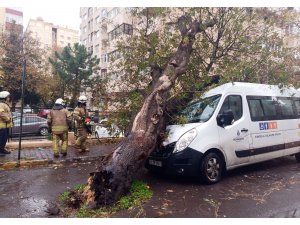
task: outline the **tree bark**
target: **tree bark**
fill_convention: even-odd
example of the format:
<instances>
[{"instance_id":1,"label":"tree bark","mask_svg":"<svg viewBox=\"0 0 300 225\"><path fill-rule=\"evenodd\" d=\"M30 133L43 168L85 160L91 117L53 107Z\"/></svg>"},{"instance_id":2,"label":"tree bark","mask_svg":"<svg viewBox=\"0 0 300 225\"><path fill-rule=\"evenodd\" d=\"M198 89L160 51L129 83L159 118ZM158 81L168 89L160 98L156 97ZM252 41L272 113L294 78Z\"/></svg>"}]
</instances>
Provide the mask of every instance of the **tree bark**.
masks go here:
<instances>
[{"instance_id":1,"label":"tree bark","mask_svg":"<svg viewBox=\"0 0 300 225\"><path fill-rule=\"evenodd\" d=\"M178 23L182 39L174 55L166 66L161 72L161 74L152 85L152 92L147 96L141 109L136 116L129 136L125 138L109 157L105 159L98 169L99 171L91 174L88 180L88 184L85 189L84 194L87 205L98 207L111 204L115 202L123 195L127 193L135 174L144 164L147 157L155 147L161 129L164 123L164 113L169 96L169 92L173 86L177 78L185 72L193 49L192 47L197 33L204 31L208 27L213 27L216 21L207 21L205 24L198 21L193 21L188 17L183 16L178 19Z\"/></svg>"}]
</instances>

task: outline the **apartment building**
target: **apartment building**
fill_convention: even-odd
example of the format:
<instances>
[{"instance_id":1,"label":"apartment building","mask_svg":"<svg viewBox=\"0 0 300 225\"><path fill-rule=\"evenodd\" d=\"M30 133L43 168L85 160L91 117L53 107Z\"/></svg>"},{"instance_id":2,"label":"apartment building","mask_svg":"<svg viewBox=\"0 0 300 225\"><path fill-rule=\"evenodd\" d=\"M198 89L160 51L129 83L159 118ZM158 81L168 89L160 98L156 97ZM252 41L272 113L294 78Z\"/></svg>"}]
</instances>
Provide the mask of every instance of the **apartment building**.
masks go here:
<instances>
[{"instance_id":1,"label":"apartment building","mask_svg":"<svg viewBox=\"0 0 300 225\"><path fill-rule=\"evenodd\" d=\"M112 80L117 79L120 74L109 71L109 67L110 61L111 56L116 56L116 41L121 37L129 35L132 35L133 31L132 24L132 20L130 12L131 8L107 7L80 7L80 16L81 20L80 29L80 42L87 47L86 48L100 59L99 65L100 69L100 76L103 77L109 73ZM111 93L110 97L119 92L118 87L111 85ZM85 94L91 97L91 93L83 93Z\"/></svg>"},{"instance_id":2,"label":"apartment building","mask_svg":"<svg viewBox=\"0 0 300 225\"><path fill-rule=\"evenodd\" d=\"M13 23L17 24L20 28L20 31L22 31L23 25L23 12L21 11L17 8L10 8L0 7L0 31L8 31L12 23Z\"/></svg>"},{"instance_id":3,"label":"apartment building","mask_svg":"<svg viewBox=\"0 0 300 225\"><path fill-rule=\"evenodd\" d=\"M298 63L297 65L293 66L295 72L296 80L300 82L300 63L299 65L300 59L300 13L299 9L295 10L296 9L290 9L294 11L295 15L295 21L291 21L290 23L285 24L285 25L281 30L281 34L284 46L291 49L294 49L295 58L297 59Z\"/></svg>"},{"instance_id":4,"label":"apartment building","mask_svg":"<svg viewBox=\"0 0 300 225\"><path fill-rule=\"evenodd\" d=\"M44 49L48 51L49 55L54 50L58 48L63 48L69 44L72 46L75 43L79 42L79 31L67 28L68 27L62 27L58 25L55 25L52 23L44 21L43 19L39 17L39 18L35 19L31 19L29 20L27 28L26 27L26 32L31 32L31 35L35 38L40 41L41 45Z\"/></svg>"},{"instance_id":5,"label":"apartment building","mask_svg":"<svg viewBox=\"0 0 300 225\"><path fill-rule=\"evenodd\" d=\"M115 49L115 41L119 36L124 35L131 35L133 31L132 26L132 20L129 12L131 8L123 8L113 7L109 8L95 7L82 7L80 10L81 25L80 26L80 39L81 43L85 45L90 52L97 56L100 60L101 75L105 75L107 73L109 61L109 56L114 53Z\"/></svg>"}]
</instances>

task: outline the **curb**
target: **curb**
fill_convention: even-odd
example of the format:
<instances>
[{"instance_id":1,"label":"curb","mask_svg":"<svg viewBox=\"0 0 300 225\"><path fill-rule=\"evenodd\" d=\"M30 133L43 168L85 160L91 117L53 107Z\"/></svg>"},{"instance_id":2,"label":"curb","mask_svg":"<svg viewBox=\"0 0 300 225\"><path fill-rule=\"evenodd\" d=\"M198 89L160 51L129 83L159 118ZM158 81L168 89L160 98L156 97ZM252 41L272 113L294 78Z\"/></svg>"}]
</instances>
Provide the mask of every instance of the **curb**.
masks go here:
<instances>
[{"instance_id":1,"label":"curb","mask_svg":"<svg viewBox=\"0 0 300 225\"><path fill-rule=\"evenodd\" d=\"M51 147L52 145L52 141L23 141L21 144L22 149L24 148L28 148L45 147ZM19 147L19 143L17 142L10 142L6 144L6 147L10 149L18 149Z\"/></svg>"},{"instance_id":2,"label":"curb","mask_svg":"<svg viewBox=\"0 0 300 225\"><path fill-rule=\"evenodd\" d=\"M94 157L89 156L85 156L77 157L69 159L57 160L50 159L36 160L21 160L20 162L16 161L12 161L8 162L0 163L0 170L7 170L17 168L25 168L37 166L43 166L61 164L66 164L76 162L96 161L101 159L107 155L103 155L101 156L92 156Z\"/></svg>"},{"instance_id":3,"label":"curb","mask_svg":"<svg viewBox=\"0 0 300 225\"><path fill-rule=\"evenodd\" d=\"M43 148L48 147L52 147L52 141L50 140L46 140L40 141L42 140L36 141L38 140L29 141L25 140L27 141L22 141L21 145L22 149L29 148L36 148L40 147ZM120 141L122 139L118 138L112 139L111 138L103 139L90 138L86 140L88 144L98 144L103 143L101 144L112 143L116 143ZM16 141L12 141L14 142L8 142L6 145L7 148L12 149L18 149L19 147L19 143ZM68 141L68 145L71 146L75 144L74 141Z\"/></svg>"}]
</instances>

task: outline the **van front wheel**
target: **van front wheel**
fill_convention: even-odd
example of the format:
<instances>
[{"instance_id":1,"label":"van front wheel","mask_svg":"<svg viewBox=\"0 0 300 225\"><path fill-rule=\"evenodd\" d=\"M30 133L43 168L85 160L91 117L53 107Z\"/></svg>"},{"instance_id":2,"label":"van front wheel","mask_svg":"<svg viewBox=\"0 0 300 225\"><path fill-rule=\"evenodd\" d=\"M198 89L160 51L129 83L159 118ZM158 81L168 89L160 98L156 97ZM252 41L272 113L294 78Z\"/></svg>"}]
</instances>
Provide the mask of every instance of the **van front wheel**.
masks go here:
<instances>
[{"instance_id":1,"label":"van front wheel","mask_svg":"<svg viewBox=\"0 0 300 225\"><path fill-rule=\"evenodd\" d=\"M201 177L205 182L209 184L213 184L219 182L222 178L224 163L220 156L213 152L212 152L204 156L204 157L201 163Z\"/></svg>"},{"instance_id":2,"label":"van front wheel","mask_svg":"<svg viewBox=\"0 0 300 225\"><path fill-rule=\"evenodd\" d=\"M300 153L296 153L295 156L297 162L300 163Z\"/></svg>"}]
</instances>

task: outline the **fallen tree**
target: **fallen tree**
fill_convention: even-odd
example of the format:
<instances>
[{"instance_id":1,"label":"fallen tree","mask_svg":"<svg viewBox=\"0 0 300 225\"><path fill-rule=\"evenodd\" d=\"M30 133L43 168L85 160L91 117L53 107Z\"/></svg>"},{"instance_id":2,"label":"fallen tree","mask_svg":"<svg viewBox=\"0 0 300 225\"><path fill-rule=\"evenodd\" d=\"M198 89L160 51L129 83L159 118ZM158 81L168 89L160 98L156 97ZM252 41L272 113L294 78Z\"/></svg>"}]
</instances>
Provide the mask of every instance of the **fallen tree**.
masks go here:
<instances>
[{"instance_id":1,"label":"fallen tree","mask_svg":"<svg viewBox=\"0 0 300 225\"><path fill-rule=\"evenodd\" d=\"M261 51L259 40L266 37L257 32L262 30L258 23L260 16L247 9L235 8L206 8L178 9L173 12L177 20L168 19L163 22L172 26L178 30L172 30L176 37L176 48L168 48L164 57L154 60L158 53L158 48L152 40L160 40L158 32L149 32L150 24L154 24L154 12L146 8L142 10L142 14L151 22L146 24L146 29L139 36L147 45L145 52L147 56L141 60L147 61L149 70L148 78L149 82L142 106L135 116L129 133L114 151L102 162L97 171L91 174L84 192L84 196L87 204L97 207L110 204L116 201L123 195L127 193L134 176L144 164L147 157L155 147L161 132L165 127L166 111L175 87L184 88L184 83L178 83L180 79L188 74L191 80L196 80L200 77L208 76L217 63L220 70L238 64L236 58L240 57L247 61L251 53L254 59ZM193 91L200 87L194 83L190 87ZM259 60L257 59L248 62L249 67ZM190 62L198 60L195 67L191 67ZM125 71L133 71L132 67L125 69ZM244 72L239 79L243 80Z\"/></svg>"}]
</instances>

